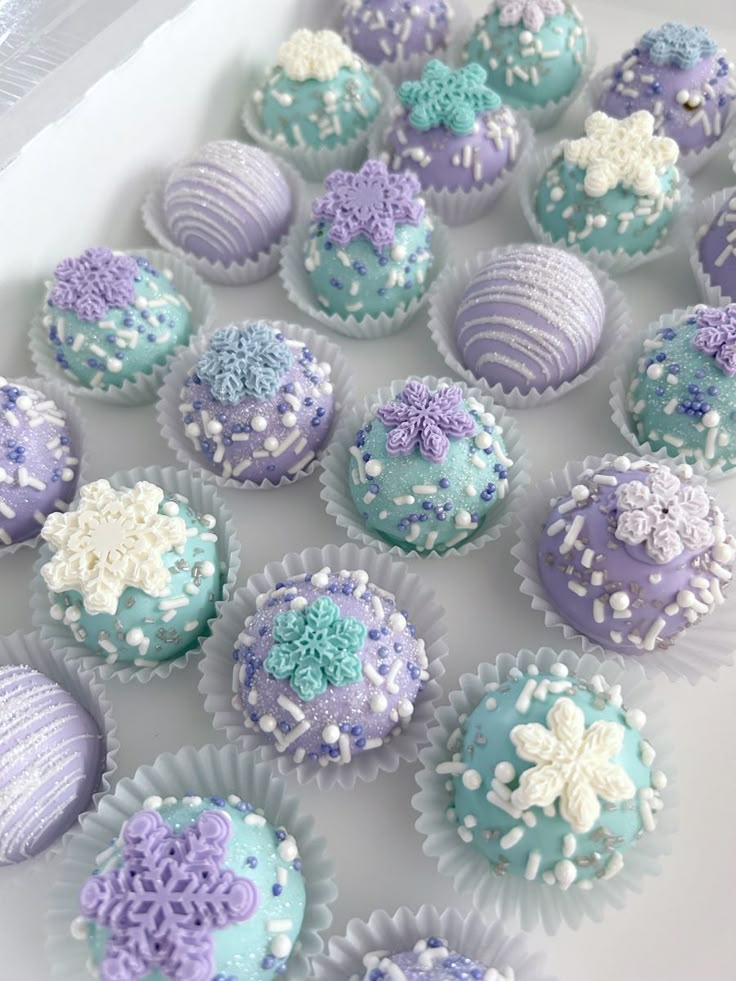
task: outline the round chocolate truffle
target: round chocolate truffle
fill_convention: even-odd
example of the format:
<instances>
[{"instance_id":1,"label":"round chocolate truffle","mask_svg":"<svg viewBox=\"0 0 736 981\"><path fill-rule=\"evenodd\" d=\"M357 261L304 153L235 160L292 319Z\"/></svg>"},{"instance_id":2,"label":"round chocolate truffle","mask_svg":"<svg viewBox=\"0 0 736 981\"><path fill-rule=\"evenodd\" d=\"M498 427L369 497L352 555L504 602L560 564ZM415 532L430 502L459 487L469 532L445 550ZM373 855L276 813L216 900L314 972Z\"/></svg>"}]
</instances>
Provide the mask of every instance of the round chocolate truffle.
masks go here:
<instances>
[{"instance_id":1,"label":"round chocolate truffle","mask_svg":"<svg viewBox=\"0 0 736 981\"><path fill-rule=\"evenodd\" d=\"M0 666L0 789L2 793L0 812L0 866L19 863L40 853L65 833L89 806L102 774L103 738L94 721L69 693L44 675L26 666Z\"/></svg>"},{"instance_id":2,"label":"round chocolate truffle","mask_svg":"<svg viewBox=\"0 0 736 981\"><path fill-rule=\"evenodd\" d=\"M33 538L40 532L48 514L66 509L74 496L78 479L80 447L75 446L67 422L66 413L42 392L0 378L0 443L6 450L0 476L0 544L7 546Z\"/></svg>"},{"instance_id":3,"label":"round chocolate truffle","mask_svg":"<svg viewBox=\"0 0 736 981\"><path fill-rule=\"evenodd\" d=\"M682 633L717 608L732 577L736 554L736 543L725 527L725 516L686 463L674 469L652 460L620 457L597 472L585 471L570 491L554 501L538 542L538 567L542 584L551 603L572 627L605 649L629 655L669 648Z\"/></svg>"},{"instance_id":4,"label":"round chocolate truffle","mask_svg":"<svg viewBox=\"0 0 736 981\"><path fill-rule=\"evenodd\" d=\"M412 949L396 953L376 952L365 955L363 962L366 969L363 981L443 981L462 981L466 979L477 979L481 981L514 981L513 972L508 973L489 968L464 955L451 950L445 940L435 937L428 937L417 941Z\"/></svg>"},{"instance_id":5,"label":"round chocolate truffle","mask_svg":"<svg viewBox=\"0 0 736 981\"><path fill-rule=\"evenodd\" d=\"M290 188L276 160L263 150L232 140L220 140L207 143L191 156L176 165L165 185L163 203L166 225L174 243L186 252L214 263L242 265L266 252L284 236L291 222L294 206Z\"/></svg>"},{"instance_id":6,"label":"round chocolate truffle","mask_svg":"<svg viewBox=\"0 0 736 981\"><path fill-rule=\"evenodd\" d=\"M402 62L414 56L425 56L446 50L453 14L452 6L443 0L345 0L342 13L343 35L352 48L369 62L378 66Z\"/></svg>"},{"instance_id":7,"label":"round chocolate truffle","mask_svg":"<svg viewBox=\"0 0 736 981\"><path fill-rule=\"evenodd\" d=\"M719 288L724 301L736 301L736 237L733 233L736 228L736 190L735 188L710 225L699 233L698 254L703 271L709 278L711 284Z\"/></svg>"},{"instance_id":8,"label":"round chocolate truffle","mask_svg":"<svg viewBox=\"0 0 736 981\"><path fill-rule=\"evenodd\" d=\"M596 278L583 262L564 250L537 245L524 245L512 248L493 258L475 274L466 288L455 319L456 344L461 361L475 375L509 393L515 390L527 395L532 389L542 391L573 379L587 368L594 357L601 337L605 320L605 302Z\"/></svg>"}]
</instances>

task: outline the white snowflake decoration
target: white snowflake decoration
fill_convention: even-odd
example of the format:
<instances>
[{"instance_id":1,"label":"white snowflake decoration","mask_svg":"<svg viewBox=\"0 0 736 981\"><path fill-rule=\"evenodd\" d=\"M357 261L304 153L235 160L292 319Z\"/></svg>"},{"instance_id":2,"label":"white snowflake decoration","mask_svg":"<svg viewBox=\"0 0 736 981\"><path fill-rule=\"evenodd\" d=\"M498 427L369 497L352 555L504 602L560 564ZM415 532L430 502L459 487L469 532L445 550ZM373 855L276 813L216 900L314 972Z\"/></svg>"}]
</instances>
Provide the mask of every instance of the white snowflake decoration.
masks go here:
<instances>
[{"instance_id":1,"label":"white snowflake decoration","mask_svg":"<svg viewBox=\"0 0 736 981\"><path fill-rule=\"evenodd\" d=\"M566 11L563 0L497 0L497 5L500 9L499 22L501 26L514 26L522 22L527 29L534 33L539 32L544 25L546 18L562 14Z\"/></svg>"},{"instance_id":2,"label":"white snowflake decoration","mask_svg":"<svg viewBox=\"0 0 736 981\"><path fill-rule=\"evenodd\" d=\"M621 752L625 731L623 725L607 721L596 721L586 729L584 713L571 699L562 697L554 704L547 715L547 727L538 723L517 725L511 730L510 737L519 757L536 765L521 774L519 786L512 794L512 802L523 810L536 806L543 808L560 799L560 813L574 832L582 834L591 830L600 815L600 798L610 803L633 799L636 792L635 785L622 767L609 761Z\"/></svg>"},{"instance_id":3,"label":"white snowflake decoration","mask_svg":"<svg viewBox=\"0 0 736 981\"><path fill-rule=\"evenodd\" d=\"M642 197L661 194L660 177L670 167L676 163L679 153L678 145L673 139L653 135L655 118L648 111L639 111L622 119L615 119L601 112L593 112L585 122L585 137L566 141L562 144L565 161L585 170L584 190L590 197L601 197L620 184Z\"/></svg>"},{"instance_id":4,"label":"white snowflake decoration","mask_svg":"<svg viewBox=\"0 0 736 981\"><path fill-rule=\"evenodd\" d=\"M152 597L164 596L171 582L171 574L163 561L164 554L186 542L187 531L184 519L157 513L165 492L152 483L139 482L132 489L114 490L107 480L99 480L82 487L78 507L66 513L55 512L46 519L41 534L56 550L56 555L40 570L47 585L54 592L76 590L81 593L85 609L91 614L101 613L116 614L119 598L127 587L139 588Z\"/></svg>"},{"instance_id":5,"label":"white snowflake decoration","mask_svg":"<svg viewBox=\"0 0 736 981\"><path fill-rule=\"evenodd\" d=\"M334 79L342 68L351 68L356 69L362 67L359 59L334 31L322 30L314 32L308 29L299 29L279 47L278 63L284 70L287 77L295 81L304 81L311 79L326 81Z\"/></svg>"}]
</instances>

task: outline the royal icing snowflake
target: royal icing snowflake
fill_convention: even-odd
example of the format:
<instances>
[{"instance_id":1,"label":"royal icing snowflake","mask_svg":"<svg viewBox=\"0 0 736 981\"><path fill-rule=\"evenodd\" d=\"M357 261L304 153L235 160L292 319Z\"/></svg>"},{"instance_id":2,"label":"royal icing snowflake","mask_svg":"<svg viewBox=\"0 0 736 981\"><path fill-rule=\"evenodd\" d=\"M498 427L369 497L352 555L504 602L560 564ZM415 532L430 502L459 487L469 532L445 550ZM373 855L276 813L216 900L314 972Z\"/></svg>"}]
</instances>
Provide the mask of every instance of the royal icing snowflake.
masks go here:
<instances>
[{"instance_id":1,"label":"royal icing snowflake","mask_svg":"<svg viewBox=\"0 0 736 981\"><path fill-rule=\"evenodd\" d=\"M328 30L312 31L308 29L299 29L279 47L278 63L284 70L287 77L295 81L304 81L311 79L326 81L334 79L342 68L358 69L362 67L360 60L335 32Z\"/></svg>"},{"instance_id":2,"label":"royal icing snowflake","mask_svg":"<svg viewBox=\"0 0 736 981\"><path fill-rule=\"evenodd\" d=\"M420 81L404 81L397 91L403 106L411 109L408 122L417 130L424 131L442 126L458 134L468 134L473 132L477 115L500 107L501 99L492 89L485 85L486 72L483 67L475 63L454 70L435 58L424 67Z\"/></svg>"},{"instance_id":3,"label":"royal icing snowflake","mask_svg":"<svg viewBox=\"0 0 736 981\"><path fill-rule=\"evenodd\" d=\"M695 318L697 330L693 337L693 345L697 350L714 357L716 363L723 373L729 376L736 376L736 302L721 308L706 307L697 311Z\"/></svg>"},{"instance_id":4,"label":"royal icing snowflake","mask_svg":"<svg viewBox=\"0 0 736 981\"><path fill-rule=\"evenodd\" d=\"M529 31L536 33L540 31L546 19L565 13L565 5L563 0L497 0L496 6L500 9L499 22L501 26L514 26L522 22Z\"/></svg>"},{"instance_id":5,"label":"royal icing snowflake","mask_svg":"<svg viewBox=\"0 0 736 981\"><path fill-rule=\"evenodd\" d=\"M457 386L446 386L432 393L426 385L417 381L410 381L395 401L381 407L376 412L377 417L390 431L385 445L390 456L409 455L416 447L425 459L434 463L444 462L450 448L450 438L457 439L471 435L475 429L475 421L462 405L462 390Z\"/></svg>"},{"instance_id":6,"label":"royal icing snowflake","mask_svg":"<svg viewBox=\"0 0 736 981\"><path fill-rule=\"evenodd\" d=\"M701 26L691 26L678 23L668 22L658 27L648 30L641 38L640 45L649 55L650 60L657 65L673 65L683 70L696 66L703 58L716 54L717 46L707 29Z\"/></svg>"},{"instance_id":7,"label":"royal icing snowflake","mask_svg":"<svg viewBox=\"0 0 736 981\"><path fill-rule=\"evenodd\" d=\"M247 398L265 400L276 392L283 377L292 364L292 356L283 338L266 323L254 322L243 325L233 325L220 329L212 335L207 349L197 363L197 375L209 384L213 395L218 401L229 404L237 404Z\"/></svg>"},{"instance_id":8,"label":"royal icing snowflake","mask_svg":"<svg viewBox=\"0 0 736 981\"><path fill-rule=\"evenodd\" d=\"M49 294L49 301L57 309L73 311L81 320L92 322L100 320L114 308L124 309L135 300L135 279L138 274L138 265L134 257L114 252L105 246L87 249L80 257L63 259L55 269L55 280Z\"/></svg>"}]
</instances>

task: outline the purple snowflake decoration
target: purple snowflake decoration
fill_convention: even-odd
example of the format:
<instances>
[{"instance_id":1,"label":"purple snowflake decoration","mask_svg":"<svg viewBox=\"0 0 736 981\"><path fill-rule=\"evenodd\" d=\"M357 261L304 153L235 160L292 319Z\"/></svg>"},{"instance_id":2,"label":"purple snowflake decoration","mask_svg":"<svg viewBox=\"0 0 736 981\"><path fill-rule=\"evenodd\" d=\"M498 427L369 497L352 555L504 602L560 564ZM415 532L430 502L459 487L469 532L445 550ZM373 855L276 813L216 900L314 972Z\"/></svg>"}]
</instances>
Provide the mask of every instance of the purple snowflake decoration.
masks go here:
<instances>
[{"instance_id":1,"label":"purple snowflake decoration","mask_svg":"<svg viewBox=\"0 0 736 981\"><path fill-rule=\"evenodd\" d=\"M413 173L390 173L383 162L368 159L358 172L335 170L324 180L328 193L314 201L312 207L314 217L332 222L327 236L337 244L346 245L363 234L377 248L392 246L395 241L395 228L397 223L419 224L425 213L424 203L416 198L421 186Z\"/></svg>"},{"instance_id":2,"label":"purple snowflake decoration","mask_svg":"<svg viewBox=\"0 0 736 981\"><path fill-rule=\"evenodd\" d=\"M80 903L83 916L110 931L98 973L102 981L137 981L158 968L165 977L186 981L210 981L215 972L211 931L247 920L256 912L259 899L256 885L222 866L231 832L231 821L220 812L205 811L178 836L156 811L141 811L127 821L122 836L122 866L90 877L82 888Z\"/></svg>"},{"instance_id":3,"label":"purple snowflake decoration","mask_svg":"<svg viewBox=\"0 0 736 981\"><path fill-rule=\"evenodd\" d=\"M95 247L86 250L80 257L63 259L55 268L55 282L49 294L50 303L58 309L71 310L82 320L92 322L100 320L113 308L124 308L135 301L135 278L138 273L138 265L132 256L113 253L108 247Z\"/></svg>"},{"instance_id":4,"label":"purple snowflake decoration","mask_svg":"<svg viewBox=\"0 0 736 981\"><path fill-rule=\"evenodd\" d=\"M736 376L736 302L721 308L705 307L697 311L695 321L698 328L693 338L693 346L698 350L708 355L714 356L717 366L728 376Z\"/></svg>"},{"instance_id":5,"label":"purple snowflake decoration","mask_svg":"<svg viewBox=\"0 0 736 981\"><path fill-rule=\"evenodd\" d=\"M450 447L449 438L457 439L471 435L475 429L475 423L472 417L462 406L462 390L457 386L444 387L433 393L421 382L410 380L396 400L378 409L376 414L378 418L390 431L386 445L389 456L409 455L417 446L423 458L434 463L444 462Z\"/></svg>"}]
</instances>

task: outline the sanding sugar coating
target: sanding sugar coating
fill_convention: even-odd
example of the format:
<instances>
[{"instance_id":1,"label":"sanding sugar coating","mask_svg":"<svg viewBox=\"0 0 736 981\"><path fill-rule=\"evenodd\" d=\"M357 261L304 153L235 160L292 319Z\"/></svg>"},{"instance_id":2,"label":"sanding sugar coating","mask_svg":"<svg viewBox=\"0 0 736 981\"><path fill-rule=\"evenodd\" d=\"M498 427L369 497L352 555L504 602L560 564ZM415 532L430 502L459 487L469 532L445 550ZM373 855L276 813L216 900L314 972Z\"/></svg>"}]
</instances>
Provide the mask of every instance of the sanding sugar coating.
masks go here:
<instances>
[{"instance_id":1,"label":"sanding sugar coating","mask_svg":"<svg viewBox=\"0 0 736 981\"><path fill-rule=\"evenodd\" d=\"M74 447L64 411L42 393L0 378L0 445L5 449L0 473L0 544L5 547L35 537L39 532L48 514L67 508L75 493L78 477L80 447Z\"/></svg>"},{"instance_id":2,"label":"sanding sugar coating","mask_svg":"<svg viewBox=\"0 0 736 981\"><path fill-rule=\"evenodd\" d=\"M471 278L456 314L455 327L456 346L463 364L478 377L482 377L491 385L500 384L505 393L517 389L525 395L533 389L540 391L573 379L589 365L600 341L605 319L605 302L598 282L583 262L563 250L537 245L518 246L492 259Z\"/></svg>"},{"instance_id":3,"label":"sanding sugar coating","mask_svg":"<svg viewBox=\"0 0 736 981\"><path fill-rule=\"evenodd\" d=\"M240 698L246 726L260 732L279 750L305 765L349 764L355 755L382 746L410 722L416 698L428 678L425 646L409 619L410 611L398 610L394 596L370 581L363 570L335 572L327 567L317 572L290 577L257 599L257 612L246 621L233 653L235 661L235 689Z\"/></svg>"},{"instance_id":4,"label":"sanding sugar coating","mask_svg":"<svg viewBox=\"0 0 736 981\"><path fill-rule=\"evenodd\" d=\"M362 961L366 969L362 981L456 981L467 981L472 978L478 981L514 981L513 971L508 973L487 967L464 955L451 950L445 941L436 936L416 941L413 949L394 953L378 952L366 954Z\"/></svg>"},{"instance_id":5,"label":"sanding sugar coating","mask_svg":"<svg viewBox=\"0 0 736 981\"><path fill-rule=\"evenodd\" d=\"M342 18L344 38L352 48L369 62L380 67L384 63L401 62L415 55L427 55L444 50L447 46L453 14L452 5L444 0L344 0Z\"/></svg>"},{"instance_id":6,"label":"sanding sugar coating","mask_svg":"<svg viewBox=\"0 0 736 981\"><path fill-rule=\"evenodd\" d=\"M224 789L221 796L152 797L143 802L143 810L128 817L119 836L80 891L80 916L72 923L72 937L88 945L92 961L103 978L148 979L188 977L195 981L269 981L283 975L302 926L307 901L298 844L287 828L273 827L253 804ZM147 916L140 913L142 891L146 894Z\"/></svg>"},{"instance_id":7,"label":"sanding sugar coating","mask_svg":"<svg viewBox=\"0 0 736 981\"><path fill-rule=\"evenodd\" d=\"M701 483L694 480L691 466L684 464L672 469L665 464L645 459L632 461L621 456L598 472L585 471L571 490L554 503L538 540L538 566L542 585L555 609L573 628L607 650L633 655L669 648L683 632L724 603L724 593L733 576L736 543L725 527L724 515Z\"/></svg>"},{"instance_id":8,"label":"sanding sugar coating","mask_svg":"<svg viewBox=\"0 0 736 981\"><path fill-rule=\"evenodd\" d=\"M712 285L719 287L725 300L730 299L736 301L736 234L736 191L729 198L708 227L703 231L698 244L698 254L703 270L709 278Z\"/></svg>"},{"instance_id":9,"label":"sanding sugar coating","mask_svg":"<svg viewBox=\"0 0 736 981\"><path fill-rule=\"evenodd\" d=\"M66 832L76 819L89 805L102 773L103 738L93 720L68 692L39 672L25 666L0 666L0 866L21 862L40 853Z\"/></svg>"},{"instance_id":10,"label":"sanding sugar coating","mask_svg":"<svg viewBox=\"0 0 736 981\"><path fill-rule=\"evenodd\" d=\"M175 166L165 185L163 203L166 226L175 244L196 257L230 266L256 259L281 239L289 227L295 206L289 186L276 160L263 150L232 140L218 140L204 144L198 151Z\"/></svg>"}]
</instances>

